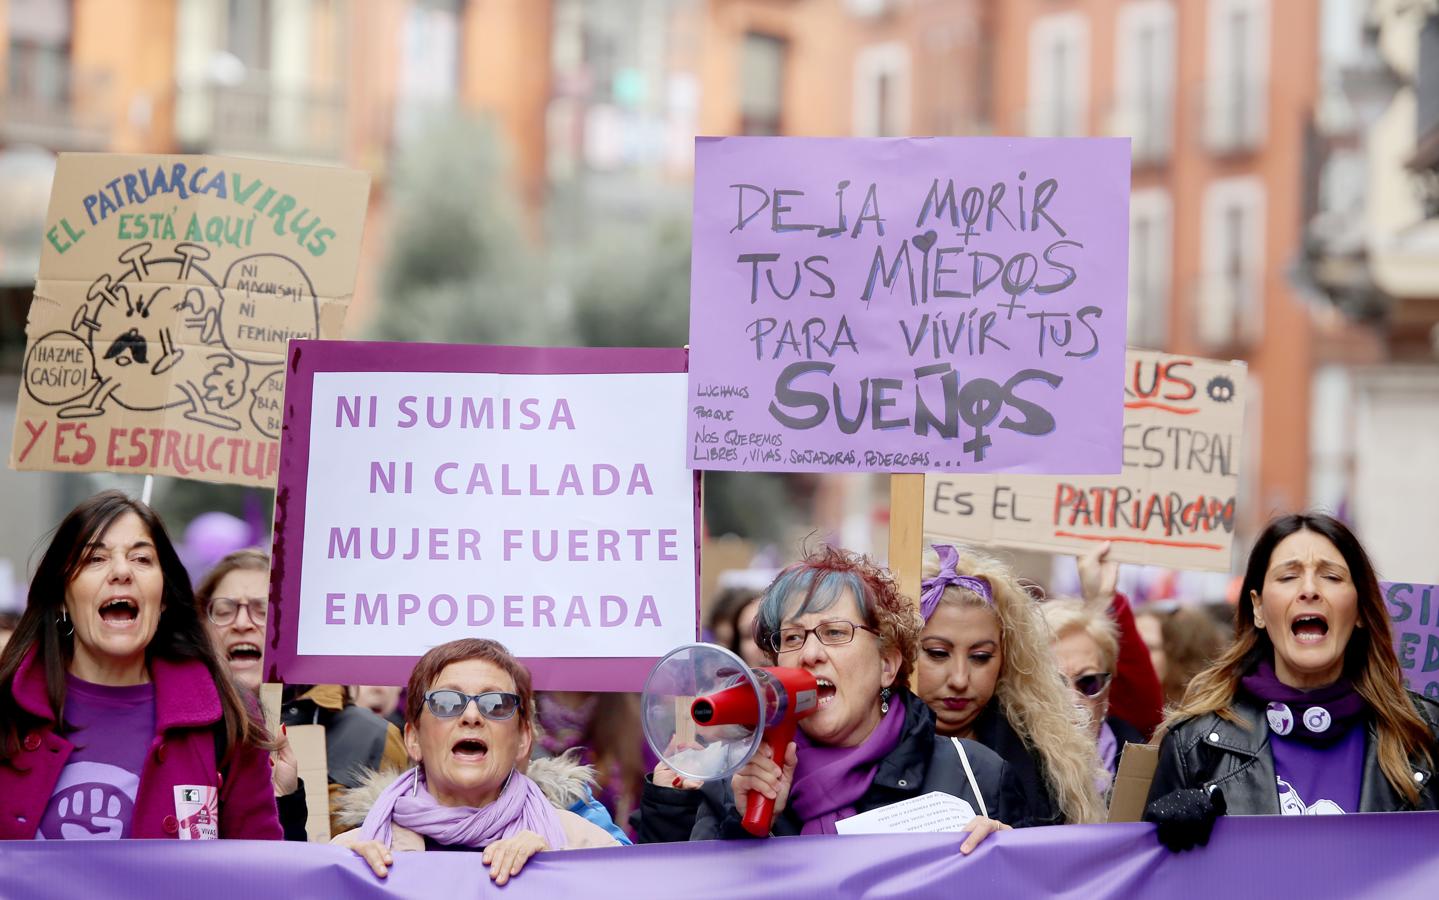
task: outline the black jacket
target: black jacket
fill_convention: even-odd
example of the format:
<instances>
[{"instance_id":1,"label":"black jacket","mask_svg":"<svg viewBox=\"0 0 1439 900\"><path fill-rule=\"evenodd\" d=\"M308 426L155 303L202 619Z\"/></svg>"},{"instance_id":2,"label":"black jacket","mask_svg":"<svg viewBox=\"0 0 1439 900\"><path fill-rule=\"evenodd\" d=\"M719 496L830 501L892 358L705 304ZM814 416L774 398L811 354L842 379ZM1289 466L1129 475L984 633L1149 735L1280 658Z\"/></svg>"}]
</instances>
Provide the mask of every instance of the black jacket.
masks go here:
<instances>
[{"instance_id":1,"label":"black jacket","mask_svg":"<svg viewBox=\"0 0 1439 900\"><path fill-rule=\"evenodd\" d=\"M978 814L982 806L972 792L952 740L936 735L932 713L922 701L903 689L890 702L904 702L906 716L898 747L880 762L872 785L854 806L861 813L936 791L966 800ZM963 743L990 818L1009 823L1015 821L1023 808L1022 788L1005 762L989 749L973 741ZM735 805L728 780L707 783L702 789L690 840L749 837ZM799 835L803 824L792 808L787 808L773 821L773 836Z\"/></svg>"},{"instance_id":2,"label":"black jacket","mask_svg":"<svg viewBox=\"0 0 1439 900\"><path fill-rule=\"evenodd\" d=\"M1249 727L1242 727L1211 713L1181 722L1166 734L1160 746L1159 759L1149 795L1150 802L1180 788L1217 788L1222 791L1229 815L1280 815L1275 766L1263 711L1255 701L1241 694L1237 696L1232 709ZM1360 798L1359 812L1385 812L1439 809L1439 797L1432 764L1411 760L1411 770L1421 795L1417 807L1395 792L1378 765L1375 725L1369 722ZM1429 750L1439 758L1439 704L1409 691L1410 700L1435 739Z\"/></svg>"},{"instance_id":3,"label":"black jacket","mask_svg":"<svg viewBox=\"0 0 1439 900\"><path fill-rule=\"evenodd\" d=\"M1021 806L1015 821L1004 820L1017 827L1065 824L1066 820L1051 795L1042 761L1017 734L1008 721L999 702L995 699L982 710L974 725L974 739L999 755L1008 765L1019 785L1021 793Z\"/></svg>"}]
</instances>

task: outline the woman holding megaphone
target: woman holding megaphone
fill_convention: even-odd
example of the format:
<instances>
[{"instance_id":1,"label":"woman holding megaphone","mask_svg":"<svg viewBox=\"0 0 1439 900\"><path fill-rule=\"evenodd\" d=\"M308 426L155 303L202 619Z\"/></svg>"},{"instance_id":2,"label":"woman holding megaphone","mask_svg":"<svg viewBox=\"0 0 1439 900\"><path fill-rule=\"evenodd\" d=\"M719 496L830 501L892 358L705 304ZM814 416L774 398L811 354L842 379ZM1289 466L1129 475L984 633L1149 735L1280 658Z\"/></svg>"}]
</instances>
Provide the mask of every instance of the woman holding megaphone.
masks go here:
<instances>
[{"instance_id":1,"label":"woman holding megaphone","mask_svg":"<svg viewBox=\"0 0 1439 900\"><path fill-rule=\"evenodd\" d=\"M757 640L775 665L804 669L818 682L818 709L799 723L799 736L778 759L765 746L729 781L704 786L691 839L748 837L742 821L748 805L762 796L774 801L773 835L837 833L836 823L854 815L938 791L964 800L975 812L961 850L967 854L992 832L1010 827L1002 823L1021 802L1019 788L1001 758L979 744L937 736L931 712L906 686L916 657L921 622L911 601L901 596L891 576L859 555L825 547L781 572L764 592L758 617Z\"/></svg>"},{"instance_id":2,"label":"woman holding megaphone","mask_svg":"<svg viewBox=\"0 0 1439 900\"><path fill-rule=\"evenodd\" d=\"M1160 840L1175 850L1206 843L1217 815L1295 815L1439 809L1434 770L1439 729L1439 705L1405 689L1377 576L1361 544L1346 526L1325 514L1292 514L1273 520L1257 540L1249 558L1238 603L1234 644L1191 682L1182 704L1161 727L1160 756L1144 818L1157 823Z\"/></svg>"}]
</instances>

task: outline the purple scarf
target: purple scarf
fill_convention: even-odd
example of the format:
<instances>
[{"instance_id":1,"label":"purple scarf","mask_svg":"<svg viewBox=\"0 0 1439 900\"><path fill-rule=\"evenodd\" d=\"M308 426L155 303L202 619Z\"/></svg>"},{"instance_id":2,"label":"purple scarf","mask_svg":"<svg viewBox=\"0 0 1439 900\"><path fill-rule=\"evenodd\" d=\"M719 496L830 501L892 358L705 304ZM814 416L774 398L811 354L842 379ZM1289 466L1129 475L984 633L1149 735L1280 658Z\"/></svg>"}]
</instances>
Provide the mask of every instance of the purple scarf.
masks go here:
<instances>
[{"instance_id":1,"label":"purple scarf","mask_svg":"<svg viewBox=\"0 0 1439 900\"><path fill-rule=\"evenodd\" d=\"M442 845L481 848L525 830L539 834L553 851L564 849L566 841L559 817L539 787L524 774L513 770L498 798L483 808L441 805L428 790L421 768L417 766L401 776L380 794L359 830L363 839L380 841L388 847L392 842L392 826L397 825L413 831Z\"/></svg>"},{"instance_id":2,"label":"purple scarf","mask_svg":"<svg viewBox=\"0 0 1439 900\"><path fill-rule=\"evenodd\" d=\"M1310 691L1303 691L1284 684L1278 679L1271 661L1263 660L1254 672L1241 678L1243 691L1266 705L1265 716L1269 729L1277 735L1316 746L1329 746L1346 736L1353 726L1363 721L1368 709L1367 703L1354 689L1350 680L1342 677L1333 684Z\"/></svg>"},{"instance_id":3,"label":"purple scarf","mask_svg":"<svg viewBox=\"0 0 1439 900\"><path fill-rule=\"evenodd\" d=\"M873 782L879 762L898 746L905 720L905 704L897 697L890 701L890 708L873 732L861 744L850 747L834 747L813 744L801 731L797 738L797 766L788 802L803 821L802 834L836 834L835 821L855 814L854 804L867 792Z\"/></svg>"}]
</instances>

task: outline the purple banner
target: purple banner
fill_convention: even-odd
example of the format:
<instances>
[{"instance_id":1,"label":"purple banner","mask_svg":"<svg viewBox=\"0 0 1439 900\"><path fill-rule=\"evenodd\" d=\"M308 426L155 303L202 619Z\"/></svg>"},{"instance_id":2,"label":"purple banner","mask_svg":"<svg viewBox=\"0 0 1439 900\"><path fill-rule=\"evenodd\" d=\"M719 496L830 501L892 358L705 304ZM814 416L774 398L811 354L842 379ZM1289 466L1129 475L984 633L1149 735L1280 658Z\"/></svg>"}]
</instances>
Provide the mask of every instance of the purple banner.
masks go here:
<instances>
[{"instance_id":1,"label":"purple banner","mask_svg":"<svg viewBox=\"0 0 1439 900\"><path fill-rule=\"evenodd\" d=\"M1380 587L1384 594L1394 636L1396 650L1407 688L1439 702L1439 585L1383 582Z\"/></svg>"},{"instance_id":2,"label":"purple banner","mask_svg":"<svg viewBox=\"0 0 1439 900\"><path fill-rule=\"evenodd\" d=\"M531 668L537 689L638 691L655 659L698 634L698 475L684 467L681 419L687 357L682 349L540 349L399 343L293 341L287 372L275 525L266 679L296 683L405 684L416 660L432 646L463 636L498 639ZM673 410L670 417L651 415L655 408Z\"/></svg>"},{"instance_id":3,"label":"purple banner","mask_svg":"<svg viewBox=\"0 0 1439 900\"><path fill-rule=\"evenodd\" d=\"M747 137L696 139L687 459L695 469L786 471L935 471L1115 474L1121 471L1127 280L1129 145L1128 139L930 138L856 139Z\"/></svg>"},{"instance_id":4,"label":"purple banner","mask_svg":"<svg viewBox=\"0 0 1439 900\"><path fill-rule=\"evenodd\" d=\"M1039 827L992 836L969 858L958 853L961 836L951 834L781 838L772 840L659 845L540 854L505 888L494 888L476 853L401 853L384 883L349 851L329 846L252 842L103 841L91 842L13 842L0 846L0 897L39 900L124 896L168 900L202 895L208 900L251 900L274 897L483 897L641 900L647 898L790 900L806 897L921 897L956 896L1112 898L1333 897L1432 898L1439 881L1439 813L1395 813L1340 816L1230 818L1219 821L1208 847L1175 855L1158 845L1151 826L1145 824Z\"/></svg>"}]
</instances>

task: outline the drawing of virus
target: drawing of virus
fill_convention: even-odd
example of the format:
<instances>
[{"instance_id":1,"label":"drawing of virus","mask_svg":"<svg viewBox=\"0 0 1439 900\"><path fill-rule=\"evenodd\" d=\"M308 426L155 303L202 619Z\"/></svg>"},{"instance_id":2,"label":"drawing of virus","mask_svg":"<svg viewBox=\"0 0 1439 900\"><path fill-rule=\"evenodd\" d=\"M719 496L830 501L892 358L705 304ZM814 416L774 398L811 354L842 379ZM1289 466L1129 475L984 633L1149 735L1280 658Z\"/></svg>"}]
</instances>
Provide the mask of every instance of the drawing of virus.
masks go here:
<instances>
[{"instance_id":1,"label":"drawing of virus","mask_svg":"<svg viewBox=\"0 0 1439 900\"><path fill-rule=\"evenodd\" d=\"M183 406L185 418L229 431L240 430L241 421L225 413L242 400L249 366L227 349L220 333L220 311L224 299L219 285L200 263L210 258L210 251L197 243L176 243L172 256L152 256L153 244L140 242L117 255L123 270L116 278L105 272L96 277L72 322L72 331L88 343L94 358L95 387L75 404L60 409L62 419L101 416L112 403L131 410L150 411Z\"/></svg>"}]
</instances>

